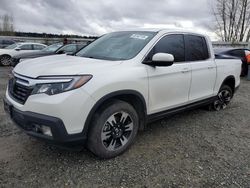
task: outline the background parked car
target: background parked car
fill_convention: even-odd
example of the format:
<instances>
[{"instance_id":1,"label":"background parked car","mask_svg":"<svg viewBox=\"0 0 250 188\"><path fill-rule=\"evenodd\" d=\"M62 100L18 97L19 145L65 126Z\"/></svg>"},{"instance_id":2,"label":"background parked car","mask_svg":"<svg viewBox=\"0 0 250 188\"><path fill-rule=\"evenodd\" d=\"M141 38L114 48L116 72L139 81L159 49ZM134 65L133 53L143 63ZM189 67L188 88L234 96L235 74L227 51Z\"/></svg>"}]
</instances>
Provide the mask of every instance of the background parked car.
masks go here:
<instances>
[{"instance_id":1,"label":"background parked car","mask_svg":"<svg viewBox=\"0 0 250 188\"><path fill-rule=\"evenodd\" d=\"M10 59L15 55L17 55L21 53L26 52L37 50L41 50L48 46L38 43L16 43L9 46L4 49L0 49L0 64L3 66L9 66L10 64Z\"/></svg>"},{"instance_id":2,"label":"background parked car","mask_svg":"<svg viewBox=\"0 0 250 188\"><path fill-rule=\"evenodd\" d=\"M63 45L62 43L58 43L49 46L38 52L28 52L19 54L12 57L10 61L11 61L11 66L15 67L17 64L23 61L28 59L41 57L50 55L61 54L65 54L73 55L78 51L87 45L86 43L80 43Z\"/></svg>"},{"instance_id":3,"label":"background parked car","mask_svg":"<svg viewBox=\"0 0 250 188\"><path fill-rule=\"evenodd\" d=\"M215 49L214 50L216 59L217 58L237 58L241 59L242 63L242 69L241 76L246 76L248 73L248 65L250 62L250 50L248 49L243 49L237 48L239 49L231 48L217 48Z\"/></svg>"},{"instance_id":4,"label":"background parked car","mask_svg":"<svg viewBox=\"0 0 250 188\"><path fill-rule=\"evenodd\" d=\"M64 54L73 55L81 49L87 45L87 43L78 43L74 44L68 44L62 47L56 51L56 54Z\"/></svg>"},{"instance_id":5,"label":"background parked car","mask_svg":"<svg viewBox=\"0 0 250 188\"><path fill-rule=\"evenodd\" d=\"M0 38L0 48L4 48L15 43L15 41L8 39L6 39Z\"/></svg>"},{"instance_id":6,"label":"background parked car","mask_svg":"<svg viewBox=\"0 0 250 188\"><path fill-rule=\"evenodd\" d=\"M44 56L51 55L55 54L57 50L61 48L63 45L63 43L55 43L57 44L53 44L39 51L24 52L19 54L12 57L10 61L11 66L15 67L19 62L27 59L35 58Z\"/></svg>"}]
</instances>

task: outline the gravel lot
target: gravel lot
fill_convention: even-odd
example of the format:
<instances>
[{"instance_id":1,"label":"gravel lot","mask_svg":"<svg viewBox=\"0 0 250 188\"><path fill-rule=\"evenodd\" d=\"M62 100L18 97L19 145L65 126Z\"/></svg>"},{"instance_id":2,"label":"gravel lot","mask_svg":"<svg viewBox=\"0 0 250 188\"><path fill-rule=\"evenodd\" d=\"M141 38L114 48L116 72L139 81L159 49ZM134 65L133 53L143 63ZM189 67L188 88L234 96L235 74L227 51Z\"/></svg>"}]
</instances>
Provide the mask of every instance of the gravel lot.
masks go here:
<instances>
[{"instance_id":1,"label":"gravel lot","mask_svg":"<svg viewBox=\"0 0 250 188\"><path fill-rule=\"evenodd\" d=\"M211 112L201 109L190 111L150 124L148 129L138 134L135 144L131 147L129 151L114 159L108 160L100 160L96 158L88 151L76 152L62 150L48 145L29 137L16 128L3 111L2 99L4 95L7 79L8 68L0 67L0 183L0 187L250 187L250 82L243 79L239 90L228 109L218 112Z\"/></svg>"}]
</instances>

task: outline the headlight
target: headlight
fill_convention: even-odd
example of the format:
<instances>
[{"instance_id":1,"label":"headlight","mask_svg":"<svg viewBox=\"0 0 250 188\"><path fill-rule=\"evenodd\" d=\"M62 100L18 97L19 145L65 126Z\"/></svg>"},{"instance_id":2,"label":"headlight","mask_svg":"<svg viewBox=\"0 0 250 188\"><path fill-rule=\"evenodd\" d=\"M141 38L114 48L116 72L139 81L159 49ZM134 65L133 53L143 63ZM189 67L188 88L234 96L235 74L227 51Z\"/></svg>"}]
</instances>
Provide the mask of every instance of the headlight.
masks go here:
<instances>
[{"instance_id":1,"label":"headlight","mask_svg":"<svg viewBox=\"0 0 250 188\"><path fill-rule=\"evenodd\" d=\"M83 75L83 76L65 77L57 77L56 80L57 79L63 80L64 79L68 81L62 82L56 82L55 80L54 81L53 83L45 83L37 84L34 89L32 93L33 94L39 94L44 93L49 95L53 95L68 91L79 88L88 82L92 77L92 75ZM46 79L53 80L55 78L53 77L43 77L40 79Z\"/></svg>"}]
</instances>

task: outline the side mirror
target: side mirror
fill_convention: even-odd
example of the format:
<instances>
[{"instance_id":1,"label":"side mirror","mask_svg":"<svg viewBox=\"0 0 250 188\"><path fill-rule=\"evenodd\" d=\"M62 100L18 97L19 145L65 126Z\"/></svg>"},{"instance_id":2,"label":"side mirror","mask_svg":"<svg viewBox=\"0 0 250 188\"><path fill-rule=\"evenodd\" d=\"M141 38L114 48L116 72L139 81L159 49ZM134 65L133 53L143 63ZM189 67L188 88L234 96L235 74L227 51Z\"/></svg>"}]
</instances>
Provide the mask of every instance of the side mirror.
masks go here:
<instances>
[{"instance_id":1,"label":"side mirror","mask_svg":"<svg viewBox=\"0 0 250 188\"><path fill-rule=\"evenodd\" d=\"M17 51L20 51L22 49L18 47L14 49Z\"/></svg>"},{"instance_id":2,"label":"side mirror","mask_svg":"<svg viewBox=\"0 0 250 188\"><path fill-rule=\"evenodd\" d=\"M153 66L169 66L173 65L174 61L174 56L172 54L164 53L156 53L154 56L153 54L152 61L148 62L145 62L145 64Z\"/></svg>"}]
</instances>

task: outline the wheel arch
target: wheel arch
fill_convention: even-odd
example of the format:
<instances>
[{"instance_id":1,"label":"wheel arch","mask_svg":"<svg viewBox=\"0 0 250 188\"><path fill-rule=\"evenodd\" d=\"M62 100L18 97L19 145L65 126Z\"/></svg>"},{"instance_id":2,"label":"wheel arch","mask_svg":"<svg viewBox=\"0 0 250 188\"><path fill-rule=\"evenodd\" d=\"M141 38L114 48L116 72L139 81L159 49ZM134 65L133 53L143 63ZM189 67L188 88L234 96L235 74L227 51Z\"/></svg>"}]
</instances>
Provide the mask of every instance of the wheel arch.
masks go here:
<instances>
[{"instance_id":1,"label":"wheel arch","mask_svg":"<svg viewBox=\"0 0 250 188\"><path fill-rule=\"evenodd\" d=\"M0 56L0 57L7 56L11 58L12 56L9 54L3 54L1 55Z\"/></svg>"},{"instance_id":2,"label":"wheel arch","mask_svg":"<svg viewBox=\"0 0 250 188\"><path fill-rule=\"evenodd\" d=\"M101 106L106 104L112 100L120 100L128 103L133 106L138 114L140 122L139 127L140 130L143 130L145 128L146 122L147 111L146 102L142 94L137 91L133 90L119 90L121 91L116 91L108 94L104 96L96 102L92 109L90 111L85 122L83 132L84 134L88 134L90 123L95 113Z\"/></svg>"},{"instance_id":3,"label":"wheel arch","mask_svg":"<svg viewBox=\"0 0 250 188\"><path fill-rule=\"evenodd\" d=\"M232 90L234 94L235 91L235 86L236 80L234 76L232 75L228 76L227 76L222 83L220 88L224 85L228 85Z\"/></svg>"}]
</instances>

